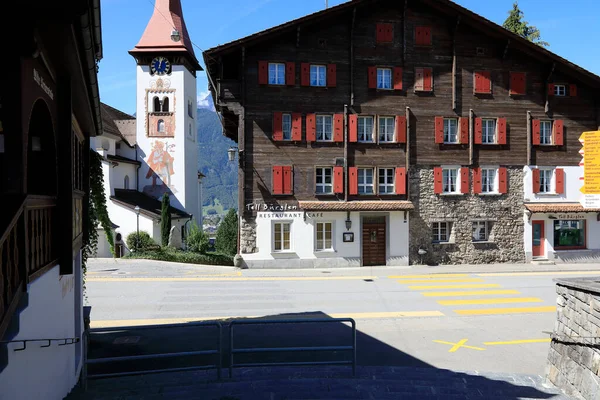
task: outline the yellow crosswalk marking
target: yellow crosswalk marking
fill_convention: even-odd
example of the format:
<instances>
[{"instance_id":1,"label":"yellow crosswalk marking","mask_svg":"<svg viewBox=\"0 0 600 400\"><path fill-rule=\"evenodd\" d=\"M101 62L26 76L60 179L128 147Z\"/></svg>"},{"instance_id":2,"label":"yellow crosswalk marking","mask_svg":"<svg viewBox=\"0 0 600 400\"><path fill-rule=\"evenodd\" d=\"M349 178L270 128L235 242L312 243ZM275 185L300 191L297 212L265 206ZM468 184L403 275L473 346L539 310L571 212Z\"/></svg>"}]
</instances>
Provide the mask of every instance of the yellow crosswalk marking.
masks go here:
<instances>
[{"instance_id":1,"label":"yellow crosswalk marking","mask_svg":"<svg viewBox=\"0 0 600 400\"><path fill-rule=\"evenodd\" d=\"M425 285L409 286L408 288L412 290L417 290L438 289L469 289L474 288L472 289L483 288L499 288L502 286L499 284L459 284L455 285Z\"/></svg>"},{"instance_id":2,"label":"yellow crosswalk marking","mask_svg":"<svg viewBox=\"0 0 600 400\"><path fill-rule=\"evenodd\" d=\"M566 275L578 275L582 276L591 275L596 275L600 274L600 271L549 271L547 272L523 272L501 273L484 273L476 274L474 275L481 276L495 277L506 276L543 276Z\"/></svg>"},{"instance_id":3,"label":"yellow crosswalk marking","mask_svg":"<svg viewBox=\"0 0 600 400\"><path fill-rule=\"evenodd\" d=\"M431 279L443 278L454 277L466 277L470 275L468 274L430 274L426 275L402 275L388 276L389 279L412 279L416 278Z\"/></svg>"},{"instance_id":4,"label":"yellow crosswalk marking","mask_svg":"<svg viewBox=\"0 0 600 400\"><path fill-rule=\"evenodd\" d=\"M476 290L472 291L453 291L431 292L422 292L421 295L428 297L454 297L463 296L486 295L498 295L515 294L519 294L520 292L516 290Z\"/></svg>"},{"instance_id":5,"label":"yellow crosswalk marking","mask_svg":"<svg viewBox=\"0 0 600 400\"><path fill-rule=\"evenodd\" d=\"M521 303L526 303L543 302L543 300L536 298L493 298L491 299L473 299L451 300L442 300L438 301L438 304L447 306L454 305L481 305L498 304Z\"/></svg>"},{"instance_id":6,"label":"yellow crosswalk marking","mask_svg":"<svg viewBox=\"0 0 600 400\"><path fill-rule=\"evenodd\" d=\"M557 311L555 306L541 306L539 307L534 307L512 308L502 308L480 309L470 309L454 310L454 312L460 315L487 315L510 314L539 313L548 313Z\"/></svg>"},{"instance_id":7,"label":"yellow crosswalk marking","mask_svg":"<svg viewBox=\"0 0 600 400\"><path fill-rule=\"evenodd\" d=\"M460 278L454 279L451 278L447 279L434 279L436 280L428 279L418 279L400 280L396 281L401 284L422 283L435 283L433 282L450 283L483 282L484 280L480 278Z\"/></svg>"}]
</instances>

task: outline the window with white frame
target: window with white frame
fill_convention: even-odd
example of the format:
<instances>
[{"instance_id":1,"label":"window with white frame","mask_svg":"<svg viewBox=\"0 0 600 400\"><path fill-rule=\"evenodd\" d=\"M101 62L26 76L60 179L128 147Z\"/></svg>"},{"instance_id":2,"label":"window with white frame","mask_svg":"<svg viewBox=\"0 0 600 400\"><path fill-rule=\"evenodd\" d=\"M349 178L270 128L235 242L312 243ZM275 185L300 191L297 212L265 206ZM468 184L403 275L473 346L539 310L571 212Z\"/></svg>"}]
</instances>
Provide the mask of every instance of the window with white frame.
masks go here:
<instances>
[{"instance_id":1,"label":"window with white frame","mask_svg":"<svg viewBox=\"0 0 600 400\"><path fill-rule=\"evenodd\" d=\"M497 178L497 168L481 168L481 193L498 193Z\"/></svg>"},{"instance_id":2,"label":"window with white frame","mask_svg":"<svg viewBox=\"0 0 600 400\"><path fill-rule=\"evenodd\" d=\"M389 68L377 68L377 88L380 89L392 89L392 70Z\"/></svg>"},{"instance_id":3,"label":"window with white frame","mask_svg":"<svg viewBox=\"0 0 600 400\"><path fill-rule=\"evenodd\" d=\"M358 168L358 194L374 194L374 186L373 181L374 169L370 168Z\"/></svg>"},{"instance_id":4,"label":"window with white frame","mask_svg":"<svg viewBox=\"0 0 600 400\"><path fill-rule=\"evenodd\" d=\"M316 222L316 251L322 251L333 250L333 224L330 222Z\"/></svg>"},{"instance_id":5,"label":"window with white frame","mask_svg":"<svg viewBox=\"0 0 600 400\"><path fill-rule=\"evenodd\" d=\"M316 115L316 137L317 141L333 141L332 128L332 115Z\"/></svg>"},{"instance_id":6,"label":"window with white frame","mask_svg":"<svg viewBox=\"0 0 600 400\"><path fill-rule=\"evenodd\" d=\"M379 134L379 142L394 142L394 135L395 121L394 117L379 117L379 122L378 126Z\"/></svg>"},{"instance_id":7,"label":"window with white frame","mask_svg":"<svg viewBox=\"0 0 600 400\"><path fill-rule=\"evenodd\" d=\"M157 123L157 131L161 133L165 132L165 124L164 120L160 119Z\"/></svg>"},{"instance_id":8,"label":"window with white frame","mask_svg":"<svg viewBox=\"0 0 600 400\"><path fill-rule=\"evenodd\" d=\"M482 144L496 144L496 119L482 119Z\"/></svg>"},{"instance_id":9,"label":"window with white frame","mask_svg":"<svg viewBox=\"0 0 600 400\"><path fill-rule=\"evenodd\" d=\"M554 95L557 96L566 96L566 86L564 85L554 85Z\"/></svg>"},{"instance_id":10,"label":"window with white frame","mask_svg":"<svg viewBox=\"0 0 600 400\"><path fill-rule=\"evenodd\" d=\"M273 226L273 248L275 252L282 251L287 251L291 250L291 222L275 222Z\"/></svg>"},{"instance_id":11,"label":"window with white frame","mask_svg":"<svg viewBox=\"0 0 600 400\"><path fill-rule=\"evenodd\" d=\"M449 242L450 238L451 228L451 222L434 222L432 225L432 241L435 243L440 243Z\"/></svg>"},{"instance_id":12,"label":"window with white frame","mask_svg":"<svg viewBox=\"0 0 600 400\"><path fill-rule=\"evenodd\" d=\"M472 221L472 239L474 242L481 241L488 241L489 237L489 226L488 221Z\"/></svg>"},{"instance_id":13,"label":"window with white frame","mask_svg":"<svg viewBox=\"0 0 600 400\"><path fill-rule=\"evenodd\" d=\"M458 143L458 120L455 118L444 118L444 143Z\"/></svg>"},{"instance_id":14,"label":"window with white frame","mask_svg":"<svg viewBox=\"0 0 600 400\"><path fill-rule=\"evenodd\" d=\"M268 79L270 85L285 85L285 63L269 63L268 73L269 75Z\"/></svg>"},{"instance_id":15,"label":"window with white frame","mask_svg":"<svg viewBox=\"0 0 600 400\"><path fill-rule=\"evenodd\" d=\"M358 117L358 142L364 142L369 143L374 141L373 138L373 122L374 118L371 116L366 116L362 117Z\"/></svg>"},{"instance_id":16,"label":"window with white frame","mask_svg":"<svg viewBox=\"0 0 600 400\"><path fill-rule=\"evenodd\" d=\"M540 169L539 172L540 177L539 180L540 184L539 193L553 193L552 184L554 173L555 172L551 169Z\"/></svg>"},{"instance_id":17,"label":"window with white frame","mask_svg":"<svg viewBox=\"0 0 600 400\"><path fill-rule=\"evenodd\" d=\"M127 174L124 178L124 189L129 189L129 177Z\"/></svg>"},{"instance_id":18,"label":"window with white frame","mask_svg":"<svg viewBox=\"0 0 600 400\"><path fill-rule=\"evenodd\" d=\"M323 65L310 65L310 85L313 86L323 87L326 86L326 67Z\"/></svg>"},{"instance_id":19,"label":"window with white frame","mask_svg":"<svg viewBox=\"0 0 600 400\"><path fill-rule=\"evenodd\" d=\"M459 168L442 168L442 177L443 193L459 193L459 182L458 180Z\"/></svg>"},{"instance_id":20,"label":"window with white frame","mask_svg":"<svg viewBox=\"0 0 600 400\"><path fill-rule=\"evenodd\" d=\"M282 122L283 140L291 140L292 122L291 114L282 114Z\"/></svg>"},{"instance_id":21,"label":"window with white frame","mask_svg":"<svg viewBox=\"0 0 600 400\"><path fill-rule=\"evenodd\" d=\"M545 145L552 145L552 121L540 121L540 144Z\"/></svg>"},{"instance_id":22,"label":"window with white frame","mask_svg":"<svg viewBox=\"0 0 600 400\"><path fill-rule=\"evenodd\" d=\"M333 168L329 167L316 167L316 194L329 194L333 193L333 181L332 176Z\"/></svg>"},{"instance_id":23,"label":"window with white frame","mask_svg":"<svg viewBox=\"0 0 600 400\"><path fill-rule=\"evenodd\" d=\"M378 179L379 183L378 188L378 194L394 194L395 192L394 180L395 180L395 168L379 168L378 173Z\"/></svg>"}]
</instances>

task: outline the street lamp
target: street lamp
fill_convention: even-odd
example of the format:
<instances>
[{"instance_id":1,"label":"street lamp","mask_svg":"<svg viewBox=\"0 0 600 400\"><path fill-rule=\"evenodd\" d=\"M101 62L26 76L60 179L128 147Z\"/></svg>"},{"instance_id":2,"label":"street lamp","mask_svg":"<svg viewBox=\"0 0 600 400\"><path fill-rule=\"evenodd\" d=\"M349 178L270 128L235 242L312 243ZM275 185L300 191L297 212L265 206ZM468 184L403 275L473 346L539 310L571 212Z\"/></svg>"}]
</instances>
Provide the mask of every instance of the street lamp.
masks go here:
<instances>
[{"instance_id":1,"label":"street lamp","mask_svg":"<svg viewBox=\"0 0 600 400\"><path fill-rule=\"evenodd\" d=\"M234 161L235 159L235 154L237 150L237 147L230 147L227 152L228 152L228 160L230 161Z\"/></svg>"},{"instance_id":2,"label":"street lamp","mask_svg":"<svg viewBox=\"0 0 600 400\"><path fill-rule=\"evenodd\" d=\"M199 215L199 224L201 229L202 229L203 223L203 194L202 179L206 176L199 171L198 172L198 193Z\"/></svg>"},{"instance_id":3,"label":"street lamp","mask_svg":"<svg viewBox=\"0 0 600 400\"><path fill-rule=\"evenodd\" d=\"M135 251L137 252L139 248L139 223L140 207L136 205L136 206L134 209L137 219L137 226L135 246Z\"/></svg>"}]
</instances>

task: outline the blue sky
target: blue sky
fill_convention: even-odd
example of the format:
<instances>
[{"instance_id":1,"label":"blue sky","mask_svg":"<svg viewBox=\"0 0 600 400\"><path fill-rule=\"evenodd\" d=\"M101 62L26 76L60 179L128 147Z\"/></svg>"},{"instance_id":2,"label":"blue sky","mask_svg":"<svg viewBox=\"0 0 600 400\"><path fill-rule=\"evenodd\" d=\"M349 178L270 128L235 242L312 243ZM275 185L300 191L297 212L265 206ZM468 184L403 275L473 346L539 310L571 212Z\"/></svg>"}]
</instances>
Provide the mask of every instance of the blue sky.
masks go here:
<instances>
[{"instance_id":1,"label":"blue sky","mask_svg":"<svg viewBox=\"0 0 600 400\"><path fill-rule=\"evenodd\" d=\"M181 0L187 26L191 39L197 46L194 51L201 62L201 51L234 40L285 22L324 9L325 0L217 0ZM154 0L102 0L102 27L104 56L99 65L100 92L102 101L127 113L135 112L136 97L135 86L135 61L128 53L138 42L152 14ZM600 76L600 52L596 51L600 28L598 13L600 13L600 0L573 0L570 4L578 6L566 7L564 0L520 0L519 4L527 21L540 29L543 39L550 43L550 50ZM512 6L513 0L454 0L459 4L499 24L505 20L508 11ZM198 98L204 98L207 93L207 80L204 72L198 72ZM341 4L346 0L329 0L329 6Z\"/></svg>"}]
</instances>

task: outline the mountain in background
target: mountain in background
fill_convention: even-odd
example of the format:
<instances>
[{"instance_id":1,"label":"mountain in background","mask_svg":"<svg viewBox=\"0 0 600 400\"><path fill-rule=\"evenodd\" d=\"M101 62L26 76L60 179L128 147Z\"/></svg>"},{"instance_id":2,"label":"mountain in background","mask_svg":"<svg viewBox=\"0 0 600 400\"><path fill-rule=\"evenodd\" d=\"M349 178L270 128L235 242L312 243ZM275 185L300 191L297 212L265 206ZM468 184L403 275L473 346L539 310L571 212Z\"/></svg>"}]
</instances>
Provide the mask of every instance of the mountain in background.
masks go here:
<instances>
[{"instance_id":1,"label":"mountain in background","mask_svg":"<svg viewBox=\"0 0 600 400\"><path fill-rule=\"evenodd\" d=\"M211 111L216 112L216 110L214 106L214 104L211 93L209 92L206 96L202 98L198 98L197 105L198 109L207 109Z\"/></svg>"}]
</instances>

